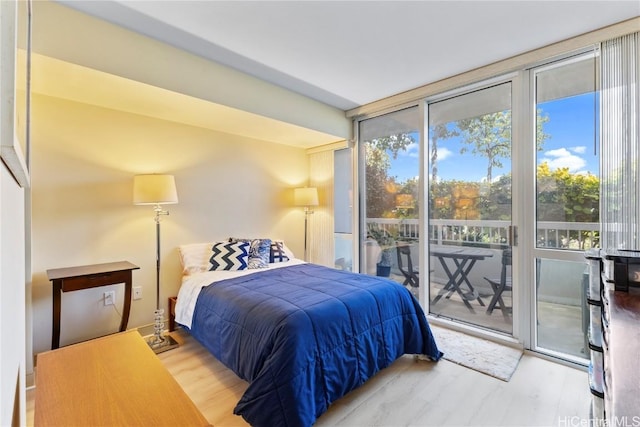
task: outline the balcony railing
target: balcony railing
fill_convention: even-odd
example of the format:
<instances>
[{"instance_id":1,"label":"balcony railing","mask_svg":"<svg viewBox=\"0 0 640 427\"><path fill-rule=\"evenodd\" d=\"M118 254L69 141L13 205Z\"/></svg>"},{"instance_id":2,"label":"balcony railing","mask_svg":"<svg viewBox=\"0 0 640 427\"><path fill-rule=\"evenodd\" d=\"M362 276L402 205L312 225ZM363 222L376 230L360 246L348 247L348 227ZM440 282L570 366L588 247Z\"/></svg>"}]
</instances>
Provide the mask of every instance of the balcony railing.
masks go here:
<instances>
[{"instance_id":1,"label":"balcony railing","mask_svg":"<svg viewBox=\"0 0 640 427\"><path fill-rule=\"evenodd\" d=\"M432 243L443 244L463 244L496 246L507 245L510 221L437 219L429 221L428 232L429 238ZM599 246L599 223L571 222L546 222L537 222L537 246L556 249L579 250L584 250ZM418 240L420 236L418 219L403 219L367 218L367 226L375 224L400 240Z\"/></svg>"}]
</instances>

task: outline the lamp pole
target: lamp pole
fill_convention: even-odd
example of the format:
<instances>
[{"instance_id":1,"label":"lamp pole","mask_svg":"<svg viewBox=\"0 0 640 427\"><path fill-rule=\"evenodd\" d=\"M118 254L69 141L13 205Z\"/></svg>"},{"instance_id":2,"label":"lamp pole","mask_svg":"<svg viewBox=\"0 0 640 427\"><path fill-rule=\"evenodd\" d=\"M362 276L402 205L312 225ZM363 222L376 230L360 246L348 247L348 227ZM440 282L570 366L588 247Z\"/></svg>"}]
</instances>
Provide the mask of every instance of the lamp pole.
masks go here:
<instances>
[{"instance_id":1,"label":"lamp pole","mask_svg":"<svg viewBox=\"0 0 640 427\"><path fill-rule=\"evenodd\" d=\"M307 247L308 221L308 215L314 212L307 206L305 206L304 209L305 216L304 225L304 261L308 261Z\"/></svg>"},{"instance_id":2,"label":"lamp pole","mask_svg":"<svg viewBox=\"0 0 640 427\"><path fill-rule=\"evenodd\" d=\"M154 214L156 241L156 307L154 311L154 334L146 339L147 343L154 352L159 353L177 347L178 343L169 335L163 337L164 327L164 311L161 307L160 301L161 235L160 224L162 215L169 215L168 211L163 210L162 205L178 203L178 199L177 192L173 175L159 174L143 174L134 176L133 189L133 203L137 205L152 205L154 210Z\"/></svg>"},{"instance_id":3,"label":"lamp pole","mask_svg":"<svg viewBox=\"0 0 640 427\"><path fill-rule=\"evenodd\" d=\"M164 325L164 309L160 309L160 262L161 258L160 235L160 229L161 215L169 215L168 211L163 210L160 204L156 204L154 208L156 228L156 309L154 312L154 336L150 339L148 343L154 352L159 353L168 350L177 346L177 343L171 336L163 337Z\"/></svg>"}]
</instances>

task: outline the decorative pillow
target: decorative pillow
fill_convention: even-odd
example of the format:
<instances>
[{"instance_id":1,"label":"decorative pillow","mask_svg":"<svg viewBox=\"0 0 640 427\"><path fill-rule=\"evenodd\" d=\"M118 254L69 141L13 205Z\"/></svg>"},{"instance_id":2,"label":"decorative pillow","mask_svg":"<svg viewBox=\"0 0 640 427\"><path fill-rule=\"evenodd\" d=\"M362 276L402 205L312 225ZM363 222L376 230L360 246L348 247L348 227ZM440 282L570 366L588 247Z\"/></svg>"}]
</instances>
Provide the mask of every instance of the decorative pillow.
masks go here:
<instances>
[{"instance_id":1,"label":"decorative pillow","mask_svg":"<svg viewBox=\"0 0 640 427\"><path fill-rule=\"evenodd\" d=\"M209 242L210 243L200 243L180 245L179 250L181 262L183 269L183 275L190 275L206 271L210 268L209 260L211 256L213 243Z\"/></svg>"},{"instance_id":2,"label":"decorative pillow","mask_svg":"<svg viewBox=\"0 0 640 427\"><path fill-rule=\"evenodd\" d=\"M283 262L289 261L291 259L285 253L284 246L284 242L275 241L271 243L270 250L270 254L269 261L270 263Z\"/></svg>"},{"instance_id":3,"label":"decorative pillow","mask_svg":"<svg viewBox=\"0 0 640 427\"><path fill-rule=\"evenodd\" d=\"M248 267L250 269L267 268L269 264L271 240L269 239L245 239L229 237L229 242L245 242L250 244Z\"/></svg>"},{"instance_id":4,"label":"decorative pillow","mask_svg":"<svg viewBox=\"0 0 640 427\"><path fill-rule=\"evenodd\" d=\"M249 250L250 244L246 242L221 242L219 243L215 243L211 249L212 251L212 255L209 260L210 264L209 270L245 270L248 266Z\"/></svg>"},{"instance_id":5,"label":"decorative pillow","mask_svg":"<svg viewBox=\"0 0 640 427\"><path fill-rule=\"evenodd\" d=\"M272 239L272 242L276 242L281 244L282 248L281 248L284 253L284 255L290 259L294 259L296 258L293 252L287 246L283 240L276 239Z\"/></svg>"}]
</instances>

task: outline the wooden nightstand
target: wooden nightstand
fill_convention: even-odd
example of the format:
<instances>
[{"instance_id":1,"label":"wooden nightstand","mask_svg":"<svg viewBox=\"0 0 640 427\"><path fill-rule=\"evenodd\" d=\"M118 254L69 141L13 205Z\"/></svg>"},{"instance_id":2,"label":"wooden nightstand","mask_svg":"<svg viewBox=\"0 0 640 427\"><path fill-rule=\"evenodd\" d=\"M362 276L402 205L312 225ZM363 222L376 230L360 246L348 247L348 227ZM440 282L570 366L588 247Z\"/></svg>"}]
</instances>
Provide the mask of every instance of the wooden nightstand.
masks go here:
<instances>
[{"instance_id":1,"label":"wooden nightstand","mask_svg":"<svg viewBox=\"0 0 640 427\"><path fill-rule=\"evenodd\" d=\"M173 332L175 329L175 308L177 301L177 296L173 296L168 298L169 312L169 332Z\"/></svg>"},{"instance_id":2,"label":"wooden nightstand","mask_svg":"<svg viewBox=\"0 0 640 427\"><path fill-rule=\"evenodd\" d=\"M48 279L53 282L53 302L52 349L59 348L60 339L61 293L123 283L125 287L124 303L121 322L119 331L126 331L130 311L132 288L132 270L139 269L139 267L127 261L116 262L75 267L53 269L47 270Z\"/></svg>"}]
</instances>

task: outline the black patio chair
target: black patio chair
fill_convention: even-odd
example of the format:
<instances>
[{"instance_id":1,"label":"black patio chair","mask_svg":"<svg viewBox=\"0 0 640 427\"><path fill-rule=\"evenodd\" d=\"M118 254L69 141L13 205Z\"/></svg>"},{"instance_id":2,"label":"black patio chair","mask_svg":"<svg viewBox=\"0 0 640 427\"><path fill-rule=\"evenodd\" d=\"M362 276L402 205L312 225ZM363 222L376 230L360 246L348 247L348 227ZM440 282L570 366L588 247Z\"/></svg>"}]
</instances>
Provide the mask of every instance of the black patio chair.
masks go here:
<instances>
[{"instance_id":1,"label":"black patio chair","mask_svg":"<svg viewBox=\"0 0 640 427\"><path fill-rule=\"evenodd\" d=\"M413 265L411 257L411 246L405 242L396 242L397 254L398 267L401 272L405 278L403 286L409 285L417 288L419 285L419 274L418 270L413 268ZM406 269L405 266L405 262L403 262L403 258L407 259L406 260Z\"/></svg>"},{"instance_id":2,"label":"black patio chair","mask_svg":"<svg viewBox=\"0 0 640 427\"><path fill-rule=\"evenodd\" d=\"M502 263L501 273L499 278L491 278L485 277L493 289L494 294L487 308L487 314L491 314L496 306L500 308L504 316L507 317L511 314L512 307L507 307L504 302L502 296L505 291L512 291L512 278L508 271L512 265L512 253L511 249L505 249L502 254L502 258L501 265Z\"/></svg>"}]
</instances>

